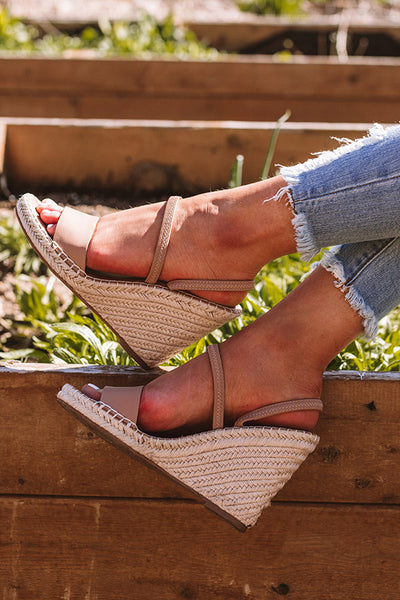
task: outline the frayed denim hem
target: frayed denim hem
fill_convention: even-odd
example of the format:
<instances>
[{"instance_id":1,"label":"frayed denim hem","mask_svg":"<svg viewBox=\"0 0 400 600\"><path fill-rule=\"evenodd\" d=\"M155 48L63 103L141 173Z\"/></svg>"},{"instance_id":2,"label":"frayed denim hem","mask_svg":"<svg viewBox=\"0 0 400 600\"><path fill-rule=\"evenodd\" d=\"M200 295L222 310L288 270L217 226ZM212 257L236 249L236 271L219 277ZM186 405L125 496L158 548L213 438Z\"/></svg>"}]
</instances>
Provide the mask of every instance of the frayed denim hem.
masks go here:
<instances>
[{"instance_id":1,"label":"frayed denim hem","mask_svg":"<svg viewBox=\"0 0 400 600\"><path fill-rule=\"evenodd\" d=\"M292 222L295 232L295 236L297 251L304 262L309 262L321 250L317 246L312 235L307 219L304 213L295 213Z\"/></svg>"},{"instance_id":2,"label":"frayed denim hem","mask_svg":"<svg viewBox=\"0 0 400 600\"><path fill-rule=\"evenodd\" d=\"M308 189L310 182L314 185L319 179L319 193L322 194L325 189L329 190L330 181L329 177L334 171L333 167L327 168L341 157L366 146L371 146L390 139L399 137L399 126L397 125L385 128L376 123L370 130L366 136L355 140L342 139L337 141L342 145L332 151L325 151L303 163L291 166L280 166L280 174L285 181L284 190L290 199L290 205L294 214L293 225L295 229L297 248L303 261L309 261L321 250L321 232L315 228L313 214L315 199ZM313 177L307 175L319 170ZM279 200L281 191L276 195ZM332 245L326 242L325 246ZM336 190L330 191L332 195Z\"/></svg>"},{"instance_id":3,"label":"frayed denim hem","mask_svg":"<svg viewBox=\"0 0 400 600\"><path fill-rule=\"evenodd\" d=\"M305 213L296 213L290 187L288 185L283 187L272 197L265 200L264 203L270 201L278 201L286 197L287 204L290 208L293 214L292 224L294 228L295 234L296 248L301 258L304 262L308 262L320 251L313 237Z\"/></svg>"},{"instance_id":4,"label":"frayed denim hem","mask_svg":"<svg viewBox=\"0 0 400 600\"><path fill-rule=\"evenodd\" d=\"M324 151L318 154L316 158L312 158L302 163L292 166L280 166L280 173L291 188L300 183L300 176L304 173L308 172L322 166L326 166L339 157L365 146L387 139L398 136L399 129L397 125L385 128L379 124L375 124L368 132L368 134L362 138L355 140L333 138L344 145L330 151Z\"/></svg>"},{"instance_id":5,"label":"frayed denim hem","mask_svg":"<svg viewBox=\"0 0 400 600\"><path fill-rule=\"evenodd\" d=\"M346 285L346 279L343 266L337 255L340 245L326 252L319 263L316 263L313 267L321 266L333 274L336 279L334 285L344 293L346 299L350 305L363 319L364 338L368 340L375 340L378 330L377 319L374 312L364 299L356 288L354 284Z\"/></svg>"}]
</instances>

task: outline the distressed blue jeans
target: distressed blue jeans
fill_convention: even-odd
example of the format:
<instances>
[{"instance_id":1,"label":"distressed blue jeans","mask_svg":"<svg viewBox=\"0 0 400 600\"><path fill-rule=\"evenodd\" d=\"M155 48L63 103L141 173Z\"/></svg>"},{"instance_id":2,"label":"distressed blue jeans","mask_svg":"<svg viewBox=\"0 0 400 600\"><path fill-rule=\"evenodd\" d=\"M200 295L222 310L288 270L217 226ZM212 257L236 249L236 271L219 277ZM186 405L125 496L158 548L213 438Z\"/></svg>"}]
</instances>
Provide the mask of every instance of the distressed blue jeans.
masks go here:
<instances>
[{"instance_id":1,"label":"distressed blue jeans","mask_svg":"<svg viewBox=\"0 0 400 600\"><path fill-rule=\"evenodd\" d=\"M351 142L347 140L336 150L322 153L316 158L295 166L281 168L281 174L288 186L283 191L288 192L294 215L293 223L296 231L297 247L303 259L308 260L323 248L334 246L324 255L320 264L335 275L335 284L343 291L348 302L362 317L366 338L373 338L377 332L377 321L400 303L400 125L386 128L376 124L366 137Z\"/></svg>"}]
</instances>

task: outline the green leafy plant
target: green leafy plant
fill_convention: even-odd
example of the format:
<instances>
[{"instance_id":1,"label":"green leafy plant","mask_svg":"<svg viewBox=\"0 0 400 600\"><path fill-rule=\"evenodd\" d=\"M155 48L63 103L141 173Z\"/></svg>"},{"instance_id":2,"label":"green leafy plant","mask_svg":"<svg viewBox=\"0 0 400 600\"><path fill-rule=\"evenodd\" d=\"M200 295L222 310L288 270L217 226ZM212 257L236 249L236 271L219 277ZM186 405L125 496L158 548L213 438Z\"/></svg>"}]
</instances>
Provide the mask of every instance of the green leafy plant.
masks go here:
<instances>
[{"instance_id":1,"label":"green leafy plant","mask_svg":"<svg viewBox=\"0 0 400 600\"><path fill-rule=\"evenodd\" d=\"M143 12L136 22L119 21L111 22L104 20L99 23L97 28L87 27L78 35L70 35L62 32L42 35L37 27L25 24L22 20L12 17L5 6L0 11L0 51L20 52L28 54L35 53L50 56L57 56L66 52L88 50L100 56L125 56L148 57L153 55L168 56L174 55L179 58L208 59L216 59L220 53L215 49L209 48L198 40L194 33L174 23L172 15L168 15L165 19L159 22L151 15Z\"/></svg>"},{"instance_id":2,"label":"green leafy plant","mask_svg":"<svg viewBox=\"0 0 400 600\"><path fill-rule=\"evenodd\" d=\"M43 351L49 358L51 362L72 364L133 365L136 364L121 347L116 337L106 325L95 315L91 317L68 313L65 315L68 320L53 324L45 322L37 322L36 324L45 334L45 339L35 339L35 347Z\"/></svg>"},{"instance_id":3,"label":"green leafy plant","mask_svg":"<svg viewBox=\"0 0 400 600\"><path fill-rule=\"evenodd\" d=\"M73 296L71 302L65 307L60 297L54 290L55 279L54 275L47 276L43 276L36 278L30 276L22 275L19 278L15 287L16 298L20 309L29 321L34 323L42 321L49 323L55 323L63 319L65 313L74 314L79 314L86 310L84 306L77 297Z\"/></svg>"},{"instance_id":4,"label":"green leafy plant","mask_svg":"<svg viewBox=\"0 0 400 600\"><path fill-rule=\"evenodd\" d=\"M54 290L55 276L37 278L21 275L16 286L16 297L19 307L26 317L21 326L29 330L32 341L32 347L17 349L10 352L0 352L0 359L18 359L22 360L33 359L40 362L79 364L109 364L130 365L135 363L121 347L112 331L95 315L86 314L88 310L75 295L66 307Z\"/></svg>"},{"instance_id":5,"label":"green leafy plant","mask_svg":"<svg viewBox=\"0 0 400 600\"><path fill-rule=\"evenodd\" d=\"M37 29L33 26L24 24L20 19L11 16L7 8L3 6L0 10L0 49L13 52L18 51L32 52L34 48L34 42L38 34Z\"/></svg>"},{"instance_id":6,"label":"green leafy plant","mask_svg":"<svg viewBox=\"0 0 400 600\"><path fill-rule=\"evenodd\" d=\"M304 3L304 0L238 0L237 4L240 9L245 12L250 12L259 15L265 15L267 14L278 15L297 16L304 13L303 7Z\"/></svg>"},{"instance_id":7,"label":"green leafy plant","mask_svg":"<svg viewBox=\"0 0 400 600\"><path fill-rule=\"evenodd\" d=\"M37 274L46 272L47 270L27 241L25 236L17 223L14 219L10 219L9 216L1 215L0 218L0 262L3 269L13 270L16 274L25 273L33 273Z\"/></svg>"}]
</instances>

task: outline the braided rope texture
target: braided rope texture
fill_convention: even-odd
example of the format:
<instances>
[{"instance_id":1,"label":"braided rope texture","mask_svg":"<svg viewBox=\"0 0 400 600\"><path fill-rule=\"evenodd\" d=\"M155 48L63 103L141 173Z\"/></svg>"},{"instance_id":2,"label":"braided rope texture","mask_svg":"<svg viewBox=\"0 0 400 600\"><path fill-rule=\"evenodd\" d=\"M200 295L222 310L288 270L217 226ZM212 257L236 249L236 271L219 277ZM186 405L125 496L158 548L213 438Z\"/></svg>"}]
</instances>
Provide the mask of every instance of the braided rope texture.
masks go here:
<instances>
[{"instance_id":1,"label":"braided rope texture","mask_svg":"<svg viewBox=\"0 0 400 600\"><path fill-rule=\"evenodd\" d=\"M63 404L71 408L74 414L90 424L108 439L112 436L116 443L132 453L142 456L211 503L247 527L255 525L263 509L269 505L271 500L290 478L304 460L317 446L320 437L309 432L273 427L253 427L227 428L175 438L162 438L151 436L140 431L135 424L102 402L93 400L67 383L57 395Z\"/></svg>"},{"instance_id":2,"label":"braided rope texture","mask_svg":"<svg viewBox=\"0 0 400 600\"><path fill-rule=\"evenodd\" d=\"M22 227L32 246L52 271L86 304L106 322L119 338L127 350L138 356L150 367L158 365L205 335L241 314L240 307L230 308L200 299L187 293L172 291L161 285L153 285L138 281L123 281L91 276L80 269L48 234L39 219L35 208L39 202L32 194L26 194L18 201L17 214Z\"/></svg>"}]
</instances>

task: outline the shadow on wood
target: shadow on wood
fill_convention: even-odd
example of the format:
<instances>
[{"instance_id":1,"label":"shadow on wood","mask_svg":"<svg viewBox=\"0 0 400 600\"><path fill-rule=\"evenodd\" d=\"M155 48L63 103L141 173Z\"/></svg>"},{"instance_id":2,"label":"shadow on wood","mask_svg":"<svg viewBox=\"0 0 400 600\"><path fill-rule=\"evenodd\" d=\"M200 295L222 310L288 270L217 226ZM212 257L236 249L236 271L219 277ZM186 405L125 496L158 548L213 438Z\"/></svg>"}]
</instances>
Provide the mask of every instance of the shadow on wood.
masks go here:
<instances>
[{"instance_id":1,"label":"shadow on wood","mask_svg":"<svg viewBox=\"0 0 400 600\"><path fill-rule=\"evenodd\" d=\"M9 187L14 193L65 190L93 190L129 193L130 197L148 195L176 194L183 195L227 186L235 157L240 153L245 156L243 183L259 180L270 141L277 124L269 122L150 121L47 119L6 119L0 120L7 128L7 139L5 153L6 170ZM355 138L364 136L369 124L329 123L285 123L281 130L274 156L274 164L292 164L308 159L312 153L337 147L339 142L331 138Z\"/></svg>"}]
</instances>

